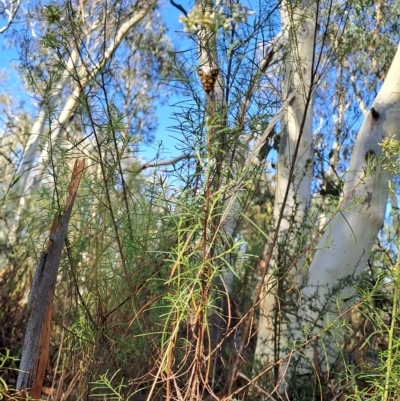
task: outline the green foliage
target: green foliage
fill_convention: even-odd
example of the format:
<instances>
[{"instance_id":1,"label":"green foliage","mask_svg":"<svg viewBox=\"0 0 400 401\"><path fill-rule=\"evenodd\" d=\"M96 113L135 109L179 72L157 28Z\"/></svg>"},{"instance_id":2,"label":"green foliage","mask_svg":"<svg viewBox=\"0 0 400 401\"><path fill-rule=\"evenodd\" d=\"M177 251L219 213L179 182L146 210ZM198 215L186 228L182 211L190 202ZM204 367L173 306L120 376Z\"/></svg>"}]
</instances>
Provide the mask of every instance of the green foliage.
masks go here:
<instances>
[{"instance_id":1,"label":"green foliage","mask_svg":"<svg viewBox=\"0 0 400 401\"><path fill-rule=\"evenodd\" d=\"M384 168L389 171L394 175L398 175L400 171L400 142L396 140L394 134L386 138L381 142L383 164Z\"/></svg>"},{"instance_id":2,"label":"green foliage","mask_svg":"<svg viewBox=\"0 0 400 401\"><path fill-rule=\"evenodd\" d=\"M80 157L87 161L70 224L54 298L50 360L45 385L69 399L181 399L228 396L232 399L265 399L270 394L264 390L248 396L249 388L261 384L265 390L277 391L279 374L281 350L288 353L295 368L312 370L308 377L287 374L288 391L292 400L335 399L341 395L360 400L373 396L387 401L397 392L399 378L397 312L399 267L390 265L389 251L370 259L382 274L374 285L359 286L356 323L329 317L346 312L337 294L352 282L352 275L333 286L325 301L316 296L306 301L328 322L323 330L313 322L302 323L301 338L290 338L290 345L284 345L285 325L291 314L300 313L296 275L287 275L286 266L308 267L319 232L316 221L321 213L336 214L342 190L342 175L352 139L348 127L358 115L359 93L350 92L353 74L361 74L376 90L376 81L382 78L393 50L387 37L366 34L358 20L373 21L369 2L320 4L322 41L316 39L315 48L321 51L315 61L317 103L324 106L316 113L328 128L336 111L325 102L331 90L333 103L351 109L351 117L335 126L336 143L345 138L346 144L340 151L344 161L331 162L332 136L317 134L314 191L327 196L307 224L288 231L277 247L269 249L275 235L273 209L276 170L273 166L281 137L279 122L264 145L270 159L252 154L252 144L263 134L282 103L281 57L286 56L286 47L267 72L255 61L268 55L265 43L274 41L277 13L275 4L264 2L261 16L249 18L252 14L244 5L218 1L209 10L196 7L181 20L193 40L200 29L210 30L215 37L207 45L218 62L220 80L228 85L212 110L210 94L204 94L195 71L199 65L197 48L174 55L165 28L154 9L127 33L119 46L106 57L107 51L132 13L142 10L147 2L85 3L79 11L77 5L60 1L31 12L41 22L36 29L39 39L22 41L22 66L29 88L40 100L40 111L23 110L18 114L21 121L17 128L7 119L11 140L4 134L0 139L2 165L0 183L1 238L0 257L7 267L7 307L0 311L1 322L24 322L24 295L29 287L29 276L47 242L51 220L63 211L73 162ZM276 297L283 308L274 311L276 327L276 365L258 367L254 348L260 299L256 296L263 272L259 258L269 256L268 252L279 252L278 267L270 278L278 283ZM138 149L153 137L156 126L155 102L164 102L164 88L175 76L186 99L176 107L174 134L180 138L179 148L185 156L164 166L160 151L151 166L143 161ZM331 346L349 342L336 366L328 367L327 383L303 350L312 340L318 340L321 360L328 357ZM42 117L34 157L35 178L21 191L25 176L20 155L30 149L38 114ZM389 170L398 174L399 145L389 139L383 143L383 158ZM367 47L371 42L384 44L377 54L382 56L382 63L366 63ZM6 325L7 338L15 337L12 354L19 355L22 339L20 329ZM372 354L375 364L358 364L350 349ZM375 352L371 343L379 334L388 339L386 348ZM360 322L371 330L358 342L353 342ZM376 305L383 293L390 310L381 314ZM382 159L371 158L365 170L370 173ZM385 30L393 29L384 9ZM373 78L363 70L374 64ZM0 368L12 360L6 355L0 362ZM361 196L348 209L365 201ZM237 374L244 371L251 378L247 380ZM335 170L335 177L326 173L327 168ZM72 99L76 103L69 109L65 106ZM293 243L300 252L293 255ZM327 187L320 191L321 180ZM15 233L16 242L8 240ZM13 217L17 210L20 221Z\"/></svg>"},{"instance_id":3,"label":"green foliage","mask_svg":"<svg viewBox=\"0 0 400 401\"><path fill-rule=\"evenodd\" d=\"M2 400L6 398L9 391L9 386L8 386L6 381L3 379L2 375L6 369L6 365L9 365L11 361L12 362L16 362L18 359L12 356L7 348L6 350L5 348L5 354L0 353L0 400Z\"/></svg>"},{"instance_id":4,"label":"green foliage","mask_svg":"<svg viewBox=\"0 0 400 401\"><path fill-rule=\"evenodd\" d=\"M44 7L44 11L43 14L46 22L50 25L56 24L60 22L63 11L59 5L55 3L50 3L50 4Z\"/></svg>"},{"instance_id":5,"label":"green foliage","mask_svg":"<svg viewBox=\"0 0 400 401\"><path fill-rule=\"evenodd\" d=\"M110 400L116 400L121 401L126 399L121 394L122 390L127 386L123 384L124 380L122 378L120 383L115 385L115 380L114 380L118 373L118 371L113 374L111 378L108 378L108 371L104 374L100 375L99 380L93 383L94 385L91 396L94 399L100 398Z\"/></svg>"}]
</instances>

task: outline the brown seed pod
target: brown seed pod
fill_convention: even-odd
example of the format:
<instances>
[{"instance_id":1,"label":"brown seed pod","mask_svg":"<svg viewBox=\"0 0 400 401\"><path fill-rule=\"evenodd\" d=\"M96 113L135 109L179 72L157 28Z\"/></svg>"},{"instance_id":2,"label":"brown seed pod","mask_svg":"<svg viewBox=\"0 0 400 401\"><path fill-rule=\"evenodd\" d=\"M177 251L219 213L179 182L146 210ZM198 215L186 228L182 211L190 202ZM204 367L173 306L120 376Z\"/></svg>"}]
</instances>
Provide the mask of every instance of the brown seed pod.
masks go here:
<instances>
[{"instance_id":1,"label":"brown seed pod","mask_svg":"<svg viewBox=\"0 0 400 401\"><path fill-rule=\"evenodd\" d=\"M212 91L214 87L217 77L219 74L219 68L213 68L207 75L202 69L198 69L198 71L197 71L203 86L203 89L208 93Z\"/></svg>"}]
</instances>

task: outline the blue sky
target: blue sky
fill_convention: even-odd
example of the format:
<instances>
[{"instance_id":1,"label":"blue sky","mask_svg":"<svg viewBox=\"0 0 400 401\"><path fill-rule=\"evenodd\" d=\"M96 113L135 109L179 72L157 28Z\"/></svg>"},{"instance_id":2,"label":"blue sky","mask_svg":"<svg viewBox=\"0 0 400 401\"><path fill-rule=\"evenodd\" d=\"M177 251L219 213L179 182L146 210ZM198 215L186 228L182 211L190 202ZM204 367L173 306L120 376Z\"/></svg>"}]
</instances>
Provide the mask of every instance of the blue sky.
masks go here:
<instances>
[{"instance_id":1,"label":"blue sky","mask_svg":"<svg viewBox=\"0 0 400 401\"><path fill-rule=\"evenodd\" d=\"M170 127L175 124L172 117L174 110L171 106L184 99L177 94L171 93L167 103L157 107L158 124L158 128L155 134L155 139L152 145L143 145L141 152L141 156L150 159L155 158L157 151L162 150L161 158L167 158L174 157L179 154L175 147L178 142L176 132L171 132ZM183 13L171 5L169 1L165 0L162 9L162 14L168 28L168 34L177 50L182 50L193 45L187 40L185 40L185 35L180 33L183 28L182 24L179 22L179 18ZM187 0L175 2L181 5L188 11L190 10L189 3Z\"/></svg>"},{"instance_id":2,"label":"blue sky","mask_svg":"<svg viewBox=\"0 0 400 401\"><path fill-rule=\"evenodd\" d=\"M169 98L167 104L157 106L158 128L155 134L155 139L153 143L149 145L142 145L140 155L149 160L154 159L158 149L162 149L161 159L174 157L180 153L176 148L178 142L176 132L172 132L169 128L176 123L173 119L174 108L170 106L184 99L176 93L172 93ZM5 39L4 35L0 35L0 64L1 76L8 75L8 80L4 82L0 82L0 92L12 93L25 101L27 108L34 107L34 100L25 90L16 73L14 68L18 63L19 56L15 48L7 48L5 45ZM161 13L168 27L168 33L176 49L180 51L193 48L193 42L185 39L186 36L182 33L183 27L179 20L182 12L172 5L169 0L164 0L161 6ZM175 0L189 12L194 1L183 0ZM13 26L11 26L7 33L12 33ZM244 5L248 2L243 1ZM254 4L254 1L249 2Z\"/></svg>"},{"instance_id":3,"label":"blue sky","mask_svg":"<svg viewBox=\"0 0 400 401\"><path fill-rule=\"evenodd\" d=\"M150 148L143 149L142 155L148 158L154 158L156 149L158 148L160 143L162 143L162 158L170 158L182 154L175 148L179 142L177 138L177 132L171 132L170 127L176 123L172 118L174 108L170 106L185 99L176 95L172 94L169 99L168 104L158 107L158 114L159 124L154 143ZM179 21L179 17L184 14L171 4L169 0L165 0L163 9L166 10L162 14L168 28L169 35L175 46L178 51L193 49L193 41L189 41L182 32L183 26ZM190 1L186 0L175 0L175 2L182 6L188 13L191 9L195 0ZM242 0L241 3L248 6L249 4L252 9L257 10L258 0Z\"/></svg>"},{"instance_id":4,"label":"blue sky","mask_svg":"<svg viewBox=\"0 0 400 401\"><path fill-rule=\"evenodd\" d=\"M7 79L0 81L0 93L9 93L16 94L21 99L25 101L28 108L34 105L34 100L25 90L23 85L20 81L15 69L19 62L19 55L15 47L11 47L6 46L5 36L0 34L0 77ZM150 159L154 158L161 142L162 146L163 152L167 158L177 154L175 147L177 140L172 137L177 135L169 132L168 129L173 123L172 117L173 109L169 106L181 100L176 94L171 94L167 104L158 106L157 111L159 125L155 137L154 143L150 145L143 145L140 156ZM163 18L167 24L169 36L174 42L175 47L180 50L191 44L184 39L184 35L179 35L175 33L182 30L182 25L179 21L179 17L183 13L171 5L169 1L165 0L161 9ZM185 9L190 10L189 1L178 1ZM12 33L13 25L8 30L7 34Z\"/></svg>"},{"instance_id":5,"label":"blue sky","mask_svg":"<svg viewBox=\"0 0 400 401\"><path fill-rule=\"evenodd\" d=\"M28 107L34 106L34 101L25 90L16 73L15 68L18 64L19 56L15 47L8 47L6 43L6 39L4 35L0 35L0 76L5 79L0 82L0 92L11 93L25 101ZM169 132L167 128L174 124L171 118L173 109L169 106L181 100L176 94L172 94L169 98L168 103L157 108L157 113L159 121L159 125L155 137L154 144L143 146L141 156L150 159L154 158L156 151L159 147L159 142L162 141L162 147L166 157L177 154L175 147L176 140L172 138L173 134ZM162 10L162 14L168 26L168 31L171 39L175 40L174 45L179 49L184 49L185 43L183 35L179 35L179 40L176 40L177 36L174 32L182 30L182 26L179 21L179 17L182 13L168 2L170 1L165 1ZM179 3L188 10L188 1L183 1ZM12 25L7 33L9 34L13 28ZM189 47L189 41L185 44Z\"/></svg>"}]
</instances>

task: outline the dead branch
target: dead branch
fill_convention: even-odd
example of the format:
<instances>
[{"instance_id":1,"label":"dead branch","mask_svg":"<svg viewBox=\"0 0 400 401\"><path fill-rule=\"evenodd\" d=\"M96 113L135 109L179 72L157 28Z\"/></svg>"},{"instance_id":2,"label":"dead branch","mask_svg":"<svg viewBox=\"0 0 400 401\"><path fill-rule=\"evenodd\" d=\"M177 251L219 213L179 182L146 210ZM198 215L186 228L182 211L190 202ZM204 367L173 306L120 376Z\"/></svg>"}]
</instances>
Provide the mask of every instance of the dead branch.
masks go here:
<instances>
[{"instance_id":1,"label":"dead branch","mask_svg":"<svg viewBox=\"0 0 400 401\"><path fill-rule=\"evenodd\" d=\"M54 218L46 251L42 253L36 269L31 291L28 301L28 305L32 308L26 331L22 353L20 367L17 382L17 390L26 391L32 390L32 396L36 398L40 397L41 387L45 369L48 357L51 310L51 306L63 247L67 232L68 225L77 191L83 172L85 164L85 160L77 161L75 163L69 188L69 192L64 213L59 220L57 216Z\"/></svg>"}]
</instances>

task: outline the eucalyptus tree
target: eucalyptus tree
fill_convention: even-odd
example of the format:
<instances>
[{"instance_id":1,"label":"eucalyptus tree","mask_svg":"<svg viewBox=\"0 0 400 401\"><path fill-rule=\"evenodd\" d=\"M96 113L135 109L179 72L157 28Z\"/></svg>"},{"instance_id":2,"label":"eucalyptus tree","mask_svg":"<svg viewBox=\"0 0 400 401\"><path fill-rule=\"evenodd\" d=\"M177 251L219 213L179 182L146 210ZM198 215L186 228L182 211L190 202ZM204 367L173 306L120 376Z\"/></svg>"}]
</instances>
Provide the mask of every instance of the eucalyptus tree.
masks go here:
<instances>
[{"instance_id":1,"label":"eucalyptus tree","mask_svg":"<svg viewBox=\"0 0 400 401\"><path fill-rule=\"evenodd\" d=\"M304 228L309 224L308 219L311 201L311 184L313 176L314 155L313 142L313 97L315 74L314 61L316 57L316 35L318 16L315 2L304 1L294 5L288 2L282 2L280 11L281 15L282 29L279 40L284 42L286 54L283 63L282 101L294 92L294 97L285 111L281 125L281 136L277 168L274 209L274 229L277 235L274 245L274 257L272 273L267 275L262 295L260 328L258 332L256 354L266 363L273 361L273 357L280 359L276 352L279 347L280 330L276 328L282 324L279 318L279 299L283 298L284 287L282 277L290 271L296 270L293 261L301 249L299 237L305 234ZM265 254L266 264L270 255L266 255L270 251L267 247Z\"/></svg>"},{"instance_id":2,"label":"eucalyptus tree","mask_svg":"<svg viewBox=\"0 0 400 401\"><path fill-rule=\"evenodd\" d=\"M257 73L265 74L276 86L258 86L256 90L280 89L281 99L285 112L274 114L278 119L283 116L280 128L282 135L277 164L278 168L274 209L274 223L268 242L258 264L261 280L261 288L256 291L253 306L260 302L261 308L256 352L265 372L276 366L276 383L288 372L286 361L294 355L287 347L294 342L296 349L301 350L301 344L310 344L306 337L313 333L317 338L328 329L323 320L334 321L343 307L339 299L349 299L357 280L365 269L374 242L383 223L387 196L385 194L390 173L380 172L378 143L392 131L397 129L392 121L383 129L377 121L391 121L389 108L387 118L378 111L369 90L377 92L385 71L389 71L387 52L393 55L398 35L390 36L386 32L393 32L387 6L378 1L373 11L361 3L305 2L281 2L276 6L280 11L282 32L264 39L269 45L264 61L260 56ZM389 73L377 99L380 109L384 105L383 96L393 106L398 107L394 89L396 85L395 74ZM308 345L308 364L322 374L324 352L316 346ZM241 172L249 173L248 161L256 157L258 144L245 157L244 168L233 174L231 184L235 191L242 190ZM203 19L199 18L192 24L198 29L202 21L217 20L219 1L213 7L210 2L202 11ZM362 114L366 119L354 147L348 174L345 173L355 132L347 127L361 122ZM250 336L250 326L246 318L253 313L252 309L243 311L247 316L240 321L244 324L243 347ZM264 132L266 139L276 121L273 117ZM377 58L372 49L379 41L384 47L375 49L383 55ZM374 133L366 134L366 126L375 127L377 123L380 128ZM236 193L224 207L229 209L238 197ZM337 208L343 180L345 182L343 199ZM361 19L368 22L366 31L360 31ZM365 91L359 78L361 70L364 74ZM240 110L245 109L247 99L243 96L241 104ZM371 211L374 215L373 224L367 221ZM322 135L329 127L334 135ZM339 355L337 346L328 351ZM251 135L244 127L240 127L241 133ZM355 47L356 42L365 44L365 48ZM394 1L391 7L397 11L398 4ZM366 193L364 184L372 186ZM228 82L226 91L233 91ZM396 58L391 66L396 70ZM261 68L266 59L266 69ZM327 103L327 96L334 101ZM367 103L373 107L368 111ZM323 239L316 243L321 234ZM352 96L345 92L351 90Z\"/></svg>"},{"instance_id":3,"label":"eucalyptus tree","mask_svg":"<svg viewBox=\"0 0 400 401\"><path fill-rule=\"evenodd\" d=\"M384 49L393 55L398 35L388 38L382 25L391 26L390 18L384 17L390 11L380 1L376 5L375 14L371 15L363 5L328 2L312 2L308 4L310 12L299 12L288 3L280 4L284 10L287 5L294 13L287 31L298 29L297 44L288 43L289 49L285 56L291 61L291 51L298 52L299 67L295 70L301 75L299 85L309 89L308 105L312 106L312 97L316 95L318 107L312 114L336 132L334 142L326 149L326 143L333 140L319 134L325 127L316 128L314 146L320 163L314 162L314 184L321 185L320 196L329 196L329 201L319 205L328 215L321 223L315 200L313 208L309 197L302 197L302 193L311 194L311 181L305 181L306 192L300 185L286 202L295 204L299 211L292 214L289 226L295 233L299 220L303 223L294 241L287 234L282 248L276 241L277 250L267 244L267 262L288 245L284 258L278 262L279 268L283 267L283 274L275 278L285 291L276 292L267 286L267 293L261 313L267 311L267 323L260 327L257 352L265 363L262 353L275 356L276 382L280 382L283 374L289 376L288 361L298 357L287 344L295 344L294 349L299 351L302 344L306 344L309 369L300 373L315 371L323 381L324 372L330 371L339 358L344 328L342 323L336 321L350 305L360 276L372 262L369 258L374 243L383 224L391 176L382 166L380 142L400 129L391 107L398 108L397 89L398 67L396 54L390 66L385 55L381 60L373 54L372 48L378 42L385 43ZM349 155L349 149L344 145L350 136L345 136L344 120L354 120L362 113L365 118L354 145L348 172L344 174L347 167L340 159L339 152ZM285 188L289 194L291 183L295 184L297 175L293 173L299 162L305 177L308 167L301 164L302 152L296 157L289 158L292 170ZM360 73L354 65L358 65L365 75L364 82L365 87L377 92L382 75L380 71L388 71L384 84L374 100L355 77ZM315 25L316 37L311 34L310 53L304 47L309 29L307 23L308 18ZM307 113L300 113L304 129L296 145L301 148L303 135L307 138ZM362 18L372 30L360 32L356 22ZM287 161L281 149L278 160L278 177L277 190L279 190L279 169L284 170L279 163ZM326 93L334 93L333 110L326 101ZM345 84L353 88L354 97L350 98L345 92ZM359 41L367 45L363 50L350 47ZM340 202L335 201L343 181L343 196ZM329 76L336 76L333 87L329 86ZM284 207L274 204L284 217ZM307 78L306 71L311 71L311 85ZM281 145L285 149L287 139L283 137ZM308 155L312 155L311 145L308 141ZM331 113L337 114L331 126ZM312 62L303 69L300 63ZM372 61L363 55L369 51ZM322 181L318 180L316 173L322 174ZM279 238L279 225L274 234ZM298 3L301 9L308 3ZM273 344L273 349L268 348L268 342ZM398 6L395 1L392 5L396 10ZM364 105L371 102L370 110ZM282 336L281 344L276 333ZM305 217L301 210L307 210ZM288 298L294 292L295 298ZM307 259L312 261L308 267Z\"/></svg>"},{"instance_id":4,"label":"eucalyptus tree","mask_svg":"<svg viewBox=\"0 0 400 401\"><path fill-rule=\"evenodd\" d=\"M82 99L96 84L100 86L106 84L104 72L113 65L127 83L122 91L126 95L136 96L135 109L129 106L126 112L130 117L127 133L137 132L137 123L141 127L140 134L144 135L151 131L149 113L149 102L158 88L150 86L152 72L140 77L133 75L142 61L136 56L140 50L148 46L149 62L153 62L152 57L157 58L168 46L154 12L155 1L146 3L116 4L98 2L90 3L51 3L47 5L36 4L36 13L30 13L28 17L32 26L32 32L21 32L22 65L30 92L36 97L39 108L36 119L32 123L29 138L25 145L17 179L13 189L14 196L19 199L19 205L9 204L15 215L9 234L9 245L13 245L17 239L21 214L25 207L27 194L34 191L34 185L43 178L43 168L33 168L35 164L40 165L48 159L47 155L51 150L51 143L60 142L74 130L73 119L81 121L79 116L86 106ZM128 54L128 64L119 65L120 59L126 57L124 53ZM143 37L153 42L145 44L142 48L140 42ZM144 121L132 123L133 118L142 118ZM116 73L112 78L121 85ZM130 32L136 28L136 35Z\"/></svg>"},{"instance_id":5,"label":"eucalyptus tree","mask_svg":"<svg viewBox=\"0 0 400 401\"><path fill-rule=\"evenodd\" d=\"M245 4L227 1L198 0L188 13L179 3L171 2L184 13L181 19L192 48L176 57L176 76L186 97L175 115L184 153L173 160L138 165L135 154L139 133L144 136L154 128L151 102L159 90L157 75L168 77L169 45L154 8L157 2L113 3L104 2L52 3L28 16L31 37L25 48L24 66L30 90L39 98L39 106L23 150L19 171L10 182L14 197L5 192L9 210L19 211L7 233L12 250L27 235L31 241L35 218L27 231L21 226L21 210L36 211L46 221L43 211L60 211L69 160L84 154L91 162L81 181L81 197L68 239L67 254L55 303L59 325L57 365L64 363L63 348L71 349L70 381L62 374L53 376L53 387L57 383L56 399L62 399L62 391L76 397L103 396L106 389L121 398L145 396L149 400L160 394L167 399L231 399L255 386L249 399L276 397L280 383L299 372L308 378L314 370L322 380L338 357L340 344L330 348L326 359L323 337L343 310L342 297L351 302L353 287L368 262L369 254L384 219L390 173L383 170L379 143L390 134L398 134L399 55L394 53L399 37L389 13L399 14L397 2L377 2L373 11L364 2L302 1L261 2L254 14ZM263 232L248 216L254 204L262 217L271 220ZM250 230L265 247L254 255ZM288 397L306 400L300 384ZM38 189L38 182L42 189L33 206L26 199ZM357 137L348 167L354 136L364 115L365 120ZM139 176L139 172L153 167L149 176ZM44 25L39 25L36 12L44 16ZM306 360L296 372L298 356ZM172 168L165 174L159 168L171 164ZM343 180L345 193L339 199Z\"/></svg>"},{"instance_id":6,"label":"eucalyptus tree","mask_svg":"<svg viewBox=\"0 0 400 401\"><path fill-rule=\"evenodd\" d=\"M399 105L399 62L400 52L398 48L384 82L366 115L357 137L343 189L343 198L336 213L331 217L317 245L318 250L315 254L304 278L306 284L302 290L302 303L299 310L304 311L303 319L315 323L319 330L332 323L342 309L337 310L337 297L348 300L354 292L354 284L366 269L372 248L382 227L393 177L385 166L386 161L381 157L383 141L392 137L398 139L400 125L397 112ZM338 357L334 353L330 358L330 363ZM312 310L308 305L313 302Z\"/></svg>"}]
</instances>

